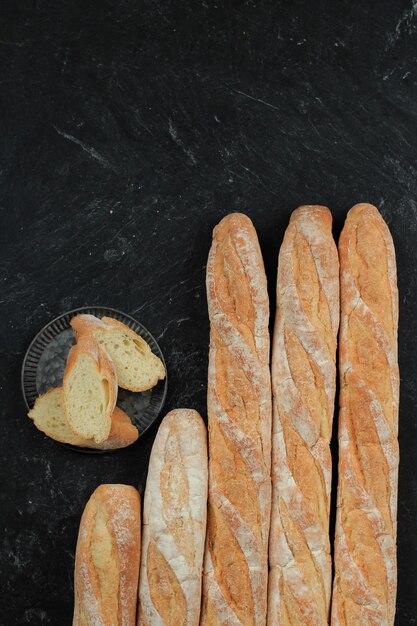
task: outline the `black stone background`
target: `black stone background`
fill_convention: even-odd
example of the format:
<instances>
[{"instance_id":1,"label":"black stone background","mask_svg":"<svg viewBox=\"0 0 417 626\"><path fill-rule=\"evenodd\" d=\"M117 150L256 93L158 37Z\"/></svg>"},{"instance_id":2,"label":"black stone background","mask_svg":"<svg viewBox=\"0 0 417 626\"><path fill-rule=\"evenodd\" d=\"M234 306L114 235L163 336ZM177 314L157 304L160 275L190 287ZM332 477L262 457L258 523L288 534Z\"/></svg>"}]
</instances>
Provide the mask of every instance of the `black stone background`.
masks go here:
<instances>
[{"instance_id":1,"label":"black stone background","mask_svg":"<svg viewBox=\"0 0 417 626\"><path fill-rule=\"evenodd\" d=\"M401 377L399 520L399 579L397 625L417 623L417 566L416 387L415 372L417 277L416 133L417 129L417 6L415 1L270 1L78 0L6 0L1 3L0 40L1 373L1 481L1 625L70 625L72 615L74 551L80 515L91 492L101 482L127 482L144 488L148 459L156 427L132 448L99 458L74 453L44 438L26 418L20 390L20 370L24 352L35 333L53 317L76 306L100 304L118 308L136 317L157 337L166 357L171 381L166 408L193 406L205 415L208 326L204 286L205 266L213 226L229 210L244 211L255 221L264 255L273 306L277 253L291 212L300 203L325 203L333 209L335 237L339 235L348 208L360 200L378 204L391 229L397 249L401 313L399 338Z\"/></svg>"}]
</instances>

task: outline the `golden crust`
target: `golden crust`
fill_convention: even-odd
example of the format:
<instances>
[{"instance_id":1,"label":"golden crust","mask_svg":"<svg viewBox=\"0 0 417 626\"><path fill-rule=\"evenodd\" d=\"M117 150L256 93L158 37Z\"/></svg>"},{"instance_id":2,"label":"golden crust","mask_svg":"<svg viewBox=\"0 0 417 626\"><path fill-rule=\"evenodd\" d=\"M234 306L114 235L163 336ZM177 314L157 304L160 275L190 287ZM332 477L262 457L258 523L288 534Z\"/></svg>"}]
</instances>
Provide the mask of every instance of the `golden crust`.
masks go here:
<instances>
[{"instance_id":1,"label":"golden crust","mask_svg":"<svg viewBox=\"0 0 417 626\"><path fill-rule=\"evenodd\" d=\"M121 408L116 406L112 415L112 421L110 433L108 439L97 445L94 441L92 447L103 450L110 450L123 448L129 446L137 440L139 436L139 432L137 427L133 425L130 418Z\"/></svg>"},{"instance_id":2,"label":"golden crust","mask_svg":"<svg viewBox=\"0 0 417 626\"><path fill-rule=\"evenodd\" d=\"M293 212L279 254L277 285L277 311L274 330L272 360L273 421L272 436L272 508L269 555L270 567L267 622L269 626L322 626L328 622L331 586L331 563L329 537L329 514L331 479L331 458L329 446L333 422L336 373L336 344L339 321L339 266L336 246L332 236L332 217L328 208L321 206L301 206Z\"/></svg>"},{"instance_id":3,"label":"golden crust","mask_svg":"<svg viewBox=\"0 0 417 626\"><path fill-rule=\"evenodd\" d=\"M112 624L119 626L134 626L136 621L137 595L140 555L140 498L138 492L133 487L125 485L101 485L95 490L87 504L81 519L75 559L74 590L75 596L73 626L89 626L95 624Z\"/></svg>"},{"instance_id":4,"label":"golden crust","mask_svg":"<svg viewBox=\"0 0 417 626\"><path fill-rule=\"evenodd\" d=\"M358 204L349 211L339 242L339 251L341 267L341 319L339 364L340 386L338 503L335 544L335 577L333 591L332 626L393 625L395 617L396 575L396 523L398 463L399 459L397 435L398 423L399 378L397 357L398 298L394 246L388 229L377 208L368 204Z\"/></svg>"},{"instance_id":5,"label":"golden crust","mask_svg":"<svg viewBox=\"0 0 417 626\"><path fill-rule=\"evenodd\" d=\"M265 623L267 598L267 551L270 517L271 486L270 482L271 418L271 395L269 365L269 305L264 267L256 232L249 218L240 214L232 214L225 217L214 230L207 268L207 288L210 323L210 342L208 390L209 456L209 496L208 523L203 581L202 625L227 624L261 625Z\"/></svg>"}]
</instances>

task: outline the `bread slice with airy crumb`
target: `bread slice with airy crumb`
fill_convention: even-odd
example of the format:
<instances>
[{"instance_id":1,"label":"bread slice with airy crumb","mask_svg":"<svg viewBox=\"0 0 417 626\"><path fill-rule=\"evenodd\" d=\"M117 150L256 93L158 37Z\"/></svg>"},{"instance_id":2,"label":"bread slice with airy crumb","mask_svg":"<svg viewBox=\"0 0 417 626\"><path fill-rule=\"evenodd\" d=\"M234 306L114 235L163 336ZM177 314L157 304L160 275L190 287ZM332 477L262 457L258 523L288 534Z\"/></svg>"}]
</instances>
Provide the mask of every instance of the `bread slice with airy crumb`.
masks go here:
<instances>
[{"instance_id":1,"label":"bread slice with airy crumb","mask_svg":"<svg viewBox=\"0 0 417 626\"><path fill-rule=\"evenodd\" d=\"M76 446L104 450L112 450L127 447L136 441L139 435L138 430L132 423L128 415L117 406L113 413L110 434L107 440L101 443L97 443L92 439L86 439L78 436L70 429L65 416L64 406L63 389L59 387L50 390L37 398L34 406L27 415L33 420L35 426L47 436L59 442Z\"/></svg>"},{"instance_id":2,"label":"bread slice with airy crumb","mask_svg":"<svg viewBox=\"0 0 417 626\"><path fill-rule=\"evenodd\" d=\"M70 351L64 375L63 385L64 405L65 415L69 426L77 436L88 438L93 438L96 443L101 443L109 437L111 426L111 417L115 407L117 396L117 378L114 366L105 348L98 343L91 335L83 335Z\"/></svg>"},{"instance_id":3,"label":"bread slice with airy crumb","mask_svg":"<svg viewBox=\"0 0 417 626\"><path fill-rule=\"evenodd\" d=\"M90 335L101 345L105 347L113 362L116 370L119 386L125 389L136 392L148 390L157 384L161 380L165 378L165 367L160 358L152 353L151 349L144 339L124 324L111 318L104 317L100 320L93 315L81 314L74 317L71 321L71 325L76 334L77 338Z\"/></svg>"}]
</instances>

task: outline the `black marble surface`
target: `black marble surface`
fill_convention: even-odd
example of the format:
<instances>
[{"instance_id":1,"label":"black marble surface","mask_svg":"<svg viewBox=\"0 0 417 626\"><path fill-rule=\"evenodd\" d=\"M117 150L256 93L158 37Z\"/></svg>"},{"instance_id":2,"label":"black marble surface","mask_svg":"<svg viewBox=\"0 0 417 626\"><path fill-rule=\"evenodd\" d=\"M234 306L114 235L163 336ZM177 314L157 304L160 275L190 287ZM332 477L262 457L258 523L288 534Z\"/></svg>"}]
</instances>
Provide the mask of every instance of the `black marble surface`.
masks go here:
<instances>
[{"instance_id":1,"label":"black marble surface","mask_svg":"<svg viewBox=\"0 0 417 626\"><path fill-rule=\"evenodd\" d=\"M26 417L20 390L20 370L24 352L35 333L54 316L81 305L108 305L134 315L157 337L166 357L171 379L166 409L190 405L205 413L208 330L204 281L206 260L213 226L229 210L245 211L254 221L264 253L272 304L278 250L291 210L301 203L325 203L333 209L336 237L349 207L362 199L378 204L392 231L398 256L401 317L399 337L401 376L399 519L399 576L397 625L417 624L417 419L416 351L417 255L417 5L415 1L232 1L117 0L6 0L1 4L0 45L1 368L0 372L1 484L1 625L70 625L72 613L74 552L80 515L88 496L101 482L126 482L143 487L155 428L132 448L99 458L74 453L41 436Z\"/></svg>"}]
</instances>

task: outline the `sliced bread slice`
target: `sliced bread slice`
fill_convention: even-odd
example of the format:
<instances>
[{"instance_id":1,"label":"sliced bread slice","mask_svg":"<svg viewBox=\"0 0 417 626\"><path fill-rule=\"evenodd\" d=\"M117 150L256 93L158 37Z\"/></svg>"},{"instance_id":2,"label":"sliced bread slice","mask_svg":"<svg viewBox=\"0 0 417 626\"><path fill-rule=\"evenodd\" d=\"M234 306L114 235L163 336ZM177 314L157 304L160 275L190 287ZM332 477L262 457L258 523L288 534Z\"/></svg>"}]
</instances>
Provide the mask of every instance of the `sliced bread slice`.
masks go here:
<instances>
[{"instance_id":1,"label":"sliced bread slice","mask_svg":"<svg viewBox=\"0 0 417 626\"><path fill-rule=\"evenodd\" d=\"M87 335L93 336L97 342L105 347L113 362L116 370L119 386L130 391L138 392L147 390L156 385L158 381L165 378L165 369L161 359L152 353L151 349L145 340L126 325L111 318L104 317L100 320L93 315L81 314L74 317L71 321L71 325L76 334L77 338Z\"/></svg>"},{"instance_id":2,"label":"sliced bread slice","mask_svg":"<svg viewBox=\"0 0 417 626\"><path fill-rule=\"evenodd\" d=\"M112 362L105 348L99 344L91 335L83 335L70 351L64 375L63 386L65 415L70 428L76 435L86 438L93 438L97 444L108 439L111 427L111 417L115 407L117 396L117 376Z\"/></svg>"},{"instance_id":3,"label":"sliced bread slice","mask_svg":"<svg viewBox=\"0 0 417 626\"><path fill-rule=\"evenodd\" d=\"M131 422L130 418L123 410L118 407L115 408L112 416L112 423L109 438L101 443L97 443L92 439L86 439L78 436L70 429L65 416L64 406L63 389L59 387L50 390L37 398L34 407L29 411L28 415L33 421L35 426L42 432L49 437L57 441L80 447L86 447L95 449L106 450L117 449L129 446L136 441L139 435L138 430Z\"/></svg>"}]
</instances>

